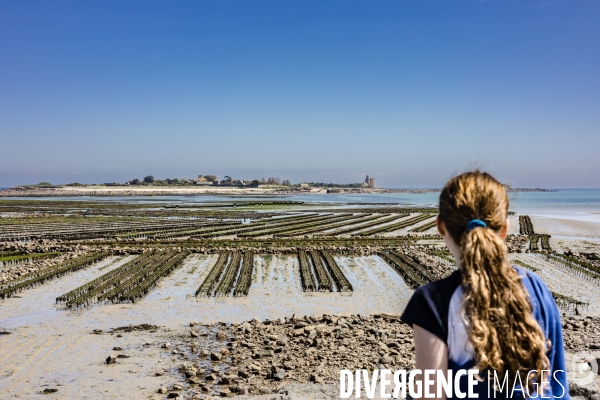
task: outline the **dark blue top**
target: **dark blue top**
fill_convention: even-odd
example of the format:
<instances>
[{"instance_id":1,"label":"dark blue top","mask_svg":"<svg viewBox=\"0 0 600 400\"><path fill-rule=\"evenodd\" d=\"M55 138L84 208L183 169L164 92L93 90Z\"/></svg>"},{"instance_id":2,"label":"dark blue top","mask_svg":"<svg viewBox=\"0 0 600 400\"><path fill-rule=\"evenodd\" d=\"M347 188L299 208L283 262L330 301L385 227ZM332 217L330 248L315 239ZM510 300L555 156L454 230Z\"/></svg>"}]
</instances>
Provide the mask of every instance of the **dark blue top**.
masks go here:
<instances>
[{"instance_id":1,"label":"dark blue top","mask_svg":"<svg viewBox=\"0 0 600 400\"><path fill-rule=\"evenodd\" d=\"M465 337L466 327L457 310L463 295L460 271L456 271L448 277L423 286L417 289L408 304L402 316L402 320L411 325L415 324L430 332L442 340L449 348L448 369L454 372L460 369L471 369L477 364L470 353L465 348L464 341L469 340ZM528 292L533 314L551 345L547 354L550 364L550 375L546 375L550 380L552 394L547 389L543 398L551 398L570 399L565 366L564 351L560 314L550 291L538 276L527 270L514 266L522 278L523 285ZM484 381L476 385L475 393L479 394L479 399L488 399L488 389L487 374L480 370L480 374ZM508 397L505 390L494 393L492 386L490 399L503 399L511 398L512 382L509 382ZM467 377L463 376L461 380L461 391L467 393ZM523 391L515 390L512 398L523 398ZM526 377L522 377L524 385ZM462 341L463 345L457 346Z\"/></svg>"}]
</instances>

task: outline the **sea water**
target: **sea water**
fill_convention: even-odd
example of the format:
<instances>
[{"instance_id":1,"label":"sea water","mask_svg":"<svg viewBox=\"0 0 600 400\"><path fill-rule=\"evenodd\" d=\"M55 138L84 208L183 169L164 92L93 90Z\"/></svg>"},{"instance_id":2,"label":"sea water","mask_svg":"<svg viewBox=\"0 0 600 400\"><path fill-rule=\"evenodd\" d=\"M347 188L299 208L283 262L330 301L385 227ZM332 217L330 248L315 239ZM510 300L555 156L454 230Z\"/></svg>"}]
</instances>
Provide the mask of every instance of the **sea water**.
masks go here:
<instances>
[{"instance_id":1,"label":"sea water","mask_svg":"<svg viewBox=\"0 0 600 400\"><path fill-rule=\"evenodd\" d=\"M357 206L361 203L367 204L382 203L390 205L400 205L418 207L437 207L440 192L425 192L423 193L376 193L344 194L309 194L287 195L196 195L174 196L116 196L112 197L100 196L46 197L17 197L6 198L2 200L19 199L94 201L145 203L162 206L168 203L186 205L190 205L199 203L222 202L264 201L273 200L328 204L351 206ZM532 192L509 192L510 209L520 214L535 212L570 212L592 214L600 213L600 189L553 189L555 190Z\"/></svg>"}]
</instances>

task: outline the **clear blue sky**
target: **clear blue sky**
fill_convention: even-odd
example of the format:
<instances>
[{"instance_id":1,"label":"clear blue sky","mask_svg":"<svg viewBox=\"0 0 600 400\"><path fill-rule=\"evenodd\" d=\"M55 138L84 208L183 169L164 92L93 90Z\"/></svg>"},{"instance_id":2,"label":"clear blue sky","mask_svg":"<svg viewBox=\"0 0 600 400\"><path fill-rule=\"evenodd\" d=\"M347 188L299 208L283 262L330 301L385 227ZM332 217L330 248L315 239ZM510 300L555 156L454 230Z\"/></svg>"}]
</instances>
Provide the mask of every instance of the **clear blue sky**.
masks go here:
<instances>
[{"instance_id":1,"label":"clear blue sky","mask_svg":"<svg viewBox=\"0 0 600 400\"><path fill-rule=\"evenodd\" d=\"M449 176L477 164L517 186L556 187L600 187L600 1L537 0L255 1L166 1L4 1L0 2L0 187L47 181L54 183L124 181L150 174L162 178L213 174L245 179L275 176L293 181L357 182L369 174L385 187L434 187L442 185Z\"/></svg>"}]
</instances>

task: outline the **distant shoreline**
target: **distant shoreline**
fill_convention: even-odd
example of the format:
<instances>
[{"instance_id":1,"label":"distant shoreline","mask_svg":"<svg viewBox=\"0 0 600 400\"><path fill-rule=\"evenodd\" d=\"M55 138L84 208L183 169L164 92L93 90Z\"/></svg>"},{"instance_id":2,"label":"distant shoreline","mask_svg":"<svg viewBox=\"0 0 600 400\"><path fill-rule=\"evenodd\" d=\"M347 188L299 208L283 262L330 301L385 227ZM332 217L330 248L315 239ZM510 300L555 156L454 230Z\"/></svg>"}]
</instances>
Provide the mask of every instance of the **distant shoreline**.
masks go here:
<instances>
[{"instance_id":1,"label":"distant shoreline","mask_svg":"<svg viewBox=\"0 0 600 400\"><path fill-rule=\"evenodd\" d=\"M158 196L215 195L246 195L250 196L263 195L291 195L314 194L372 194L395 193L438 193L441 189L401 189L369 188L333 188L329 190L325 188L296 187L286 188L250 188L201 186L203 187L180 187L146 186L137 187L133 186L88 186L40 188L20 186L0 190L0 197L59 197L94 196ZM518 188L509 190L509 192L550 192L554 190L536 188Z\"/></svg>"}]
</instances>

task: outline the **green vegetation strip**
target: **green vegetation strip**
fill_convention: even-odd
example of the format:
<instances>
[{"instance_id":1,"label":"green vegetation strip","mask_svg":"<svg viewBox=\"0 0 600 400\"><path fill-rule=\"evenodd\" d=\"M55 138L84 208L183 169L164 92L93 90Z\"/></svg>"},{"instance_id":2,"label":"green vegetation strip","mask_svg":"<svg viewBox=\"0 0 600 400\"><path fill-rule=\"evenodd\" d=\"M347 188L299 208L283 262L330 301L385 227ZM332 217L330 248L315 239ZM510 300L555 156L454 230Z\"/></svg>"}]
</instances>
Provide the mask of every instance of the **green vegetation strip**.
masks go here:
<instances>
[{"instance_id":1,"label":"green vegetation strip","mask_svg":"<svg viewBox=\"0 0 600 400\"><path fill-rule=\"evenodd\" d=\"M430 273L422 273L427 269L419 264L418 264L411 259L397 252L381 252L377 254L387 263L400 274L400 275L409 287L415 289L432 281L433 280L429 274Z\"/></svg>"},{"instance_id":2,"label":"green vegetation strip","mask_svg":"<svg viewBox=\"0 0 600 400\"><path fill-rule=\"evenodd\" d=\"M554 253L557 257L560 257L564 259L569 262L573 263L589 270L600 274L600 268L594 265L589 263L567 255L566 254L562 254Z\"/></svg>"},{"instance_id":3,"label":"green vegetation strip","mask_svg":"<svg viewBox=\"0 0 600 400\"><path fill-rule=\"evenodd\" d=\"M201 285L197 290L195 294L197 296L210 297L218 284L221 276L225 268L230 257L231 252L221 252L215 264Z\"/></svg>"},{"instance_id":4,"label":"green vegetation strip","mask_svg":"<svg viewBox=\"0 0 600 400\"><path fill-rule=\"evenodd\" d=\"M186 223L181 226L174 225L174 226L159 227L148 230L139 230L116 235L114 236L123 238L136 237L140 237L144 236L149 237L158 237L165 236L163 237L176 236L179 232L183 235L189 232L195 232L210 228L216 228L222 229L234 225L238 226L242 223L238 221L218 221L210 222L204 221L193 224Z\"/></svg>"},{"instance_id":5,"label":"green vegetation strip","mask_svg":"<svg viewBox=\"0 0 600 400\"><path fill-rule=\"evenodd\" d=\"M387 214L398 213L402 214L419 213L438 213L438 208L425 208L403 207L368 207L368 206L360 208L336 208L336 206L331 206L333 207L325 209L321 209L311 210L314 212L334 212L357 213L372 213Z\"/></svg>"},{"instance_id":6,"label":"green vegetation strip","mask_svg":"<svg viewBox=\"0 0 600 400\"><path fill-rule=\"evenodd\" d=\"M578 300L572 297L560 294L555 292L551 292L551 293L557 304L559 308L573 308L579 306L587 306L590 304L589 303Z\"/></svg>"},{"instance_id":7,"label":"green vegetation strip","mask_svg":"<svg viewBox=\"0 0 600 400\"><path fill-rule=\"evenodd\" d=\"M349 227L345 227L329 232L322 233L321 235L326 236L334 236L338 235L347 234L371 227L381 225L390 222L394 221L400 218L404 218L410 214L400 214L398 215L388 216L388 217L357 225L353 225ZM379 215L379 219L383 216Z\"/></svg>"},{"instance_id":8,"label":"green vegetation strip","mask_svg":"<svg viewBox=\"0 0 600 400\"><path fill-rule=\"evenodd\" d=\"M114 298L122 302L127 301L135 302L137 299L146 295L152 287L156 285L162 278L166 276L175 269L179 267L184 260L190 253L182 252L176 254L160 265L158 269L152 271L137 282L138 283L133 285L126 291L124 290Z\"/></svg>"},{"instance_id":9,"label":"green vegetation strip","mask_svg":"<svg viewBox=\"0 0 600 400\"><path fill-rule=\"evenodd\" d=\"M215 292L215 296L227 296L232 292L234 284L239 272L241 264L241 253L238 251L234 251L232 255L228 265L226 269L222 279Z\"/></svg>"},{"instance_id":10,"label":"green vegetation strip","mask_svg":"<svg viewBox=\"0 0 600 400\"><path fill-rule=\"evenodd\" d=\"M303 291L308 292L313 292L316 290L316 286L314 280L311 270L310 263L308 259L308 256L306 252L301 249L298 253L300 272L301 282Z\"/></svg>"},{"instance_id":11,"label":"green vegetation strip","mask_svg":"<svg viewBox=\"0 0 600 400\"><path fill-rule=\"evenodd\" d=\"M356 236L348 238L329 237L307 238L274 238L252 239L212 239L169 241L142 241L128 242L108 241L98 242L90 241L74 242L77 244L92 247L102 247L107 246L124 249L133 248L158 249L156 248L166 249L175 247L180 248L205 249L220 248L243 248L266 249L289 248L320 246L325 248L338 247L364 247L368 246L389 247L396 247L418 242L422 240L429 241L436 240L441 241L441 237L437 235L424 235L417 237L400 236L396 237L377 237L371 238Z\"/></svg>"},{"instance_id":12,"label":"green vegetation strip","mask_svg":"<svg viewBox=\"0 0 600 400\"><path fill-rule=\"evenodd\" d=\"M513 262L514 263L520 266L530 270L534 272L538 272L539 270L539 268L534 267L520 260L516 259L514 259Z\"/></svg>"},{"instance_id":13,"label":"green vegetation strip","mask_svg":"<svg viewBox=\"0 0 600 400\"><path fill-rule=\"evenodd\" d=\"M251 285L252 277L254 266L254 255L250 250L244 253L242 264L242 268L234 292L234 297L247 296Z\"/></svg>"},{"instance_id":14,"label":"green vegetation strip","mask_svg":"<svg viewBox=\"0 0 600 400\"><path fill-rule=\"evenodd\" d=\"M244 238L281 234L305 228L313 227L325 223L333 222L348 219L349 217L347 213L343 215L332 215L322 216L301 222L297 222L287 225L283 225L275 228L269 227L260 230L239 234L238 237L246 237Z\"/></svg>"},{"instance_id":15,"label":"green vegetation strip","mask_svg":"<svg viewBox=\"0 0 600 400\"><path fill-rule=\"evenodd\" d=\"M551 236L549 235L542 235L541 238L541 244L542 250L547 251L552 251L550 244L550 240L549 242Z\"/></svg>"},{"instance_id":16,"label":"green vegetation strip","mask_svg":"<svg viewBox=\"0 0 600 400\"><path fill-rule=\"evenodd\" d=\"M318 220L324 218L329 218L329 216L311 214L309 215L304 215L270 219L239 226L234 228L222 229L212 229L205 232L192 235L192 237L200 239L204 238L235 235L242 236L246 234L251 234L258 231L273 229L277 227L286 227L291 225L289 224L299 224L308 221Z\"/></svg>"},{"instance_id":17,"label":"green vegetation strip","mask_svg":"<svg viewBox=\"0 0 600 400\"><path fill-rule=\"evenodd\" d=\"M435 227L437 225L437 221L435 218L434 220L425 224L411 229L409 232L418 232L416 233L424 232L430 229Z\"/></svg>"},{"instance_id":18,"label":"green vegetation strip","mask_svg":"<svg viewBox=\"0 0 600 400\"><path fill-rule=\"evenodd\" d=\"M75 307L86 306L96 302L109 301L113 302L134 301L138 298L143 296L161 279L179 266L189 253L173 250L154 251L144 254L109 272L67 293L57 297L56 302L65 302L67 307Z\"/></svg>"},{"instance_id":19,"label":"green vegetation strip","mask_svg":"<svg viewBox=\"0 0 600 400\"><path fill-rule=\"evenodd\" d=\"M401 221L397 223L376 228L359 233L358 235L363 236L369 236L374 234L381 233L392 232L416 224L425 220L431 218L431 214L421 214L411 218Z\"/></svg>"},{"instance_id":20,"label":"green vegetation strip","mask_svg":"<svg viewBox=\"0 0 600 400\"><path fill-rule=\"evenodd\" d=\"M448 251L430 251L429 253L442 259L449 262L453 265L455 265L456 261L452 253Z\"/></svg>"},{"instance_id":21,"label":"green vegetation strip","mask_svg":"<svg viewBox=\"0 0 600 400\"><path fill-rule=\"evenodd\" d=\"M159 219L161 220L147 221L102 222L75 223L34 225L5 226L0 227L0 240L11 240L33 238L39 238L69 240L78 240L104 237L120 236L124 237L139 236L145 233L152 232L164 232L165 230L191 228L217 224L222 225L226 224L239 223L239 221L209 221L202 219L189 220L167 219Z\"/></svg>"},{"instance_id":22,"label":"green vegetation strip","mask_svg":"<svg viewBox=\"0 0 600 400\"><path fill-rule=\"evenodd\" d=\"M582 273L595 279L600 279L600 268L594 265L587 262L582 261L576 258L568 256L564 254L556 253L551 254L544 254L548 259L553 261L558 262L569 267L573 270Z\"/></svg>"},{"instance_id":23,"label":"green vegetation strip","mask_svg":"<svg viewBox=\"0 0 600 400\"><path fill-rule=\"evenodd\" d=\"M171 252L157 252L154 257L151 257L147 262L136 269L135 273L129 275L126 279L119 281L119 285L114 285L111 289L106 292L98 294L96 297L97 302L109 301L113 302L117 302L121 300L121 295L131 290L137 286L153 272L160 269L163 264L167 262L172 255Z\"/></svg>"},{"instance_id":24,"label":"green vegetation strip","mask_svg":"<svg viewBox=\"0 0 600 400\"><path fill-rule=\"evenodd\" d=\"M318 252L316 250L312 250L310 253L318 285L318 291L322 292L325 291L329 292L333 291L332 283L328 275L322 262Z\"/></svg>"},{"instance_id":25,"label":"green vegetation strip","mask_svg":"<svg viewBox=\"0 0 600 400\"><path fill-rule=\"evenodd\" d=\"M0 257L0 262L5 264L13 262L21 261L26 260L36 260L55 257L63 253L59 252L51 252L47 253L35 253L6 256Z\"/></svg>"},{"instance_id":26,"label":"green vegetation strip","mask_svg":"<svg viewBox=\"0 0 600 400\"><path fill-rule=\"evenodd\" d=\"M102 293L106 291L116 282L126 279L138 266L143 264L147 259L153 255L153 252L149 252L137 257L132 260L117 268L75 289L56 298L56 302L71 302L78 298L82 298L91 297L93 293Z\"/></svg>"},{"instance_id":27,"label":"green vegetation strip","mask_svg":"<svg viewBox=\"0 0 600 400\"><path fill-rule=\"evenodd\" d=\"M536 252L540 250L538 243L541 244L541 251L552 251L549 240L551 235L539 234L531 234L530 239L529 247L531 252Z\"/></svg>"},{"instance_id":28,"label":"green vegetation strip","mask_svg":"<svg viewBox=\"0 0 600 400\"><path fill-rule=\"evenodd\" d=\"M360 216L350 215L340 221L330 223L325 223L317 224L311 227L296 229L275 235L273 236L299 236L313 233L323 231L330 229L351 225L357 223L369 221L380 218L379 215Z\"/></svg>"},{"instance_id":29,"label":"green vegetation strip","mask_svg":"<svg viewBox=\"0 0 600 400\"><path fill-rule=\"evenodd\" d=\"M538 243L540 238L540 235L534 234L530 236L529 248L531 252L537 252L539 249Z\"/></svg>"},{"instance_id":30,"label":"green vegetation strip","mask_svg":"<svg viewBox=\"0 0 600 400\"><path fill-rule=\"evenodd\" d=\"M327 251L321 251L320 253L325 262L325 266L326 265L333 280L335 281L338 291L343 292L350 292L354 290L352 286L346 277L342 272L339 266L332 255Z\"/></svg>"},{"instance_id":31,"label":"green vegetation strip","mask_svg":"<svg viewBox=\"0 0 600 400\"><path fill-rule=\"evenodd\" d=\"M520 215L519 218L520 234L528 235L532 235L535 233L531 219L528 215Z\"/></svg>"},{"instance_id":32,"label":"green vegetation strip","mask_svg":"<svg viewBox=\"0 0 600 400\"><path fill-rule=\"evenodd\" d=\"M93 252L82 256L59 263L55 265L22 275L16 280L11 281L0 288L0 297L4 299L11 296L15 293L38 284L42 284L49 280L71 273L97 262L109 256L109 253L101 252Z\"/></svg>"}]
</instances>

